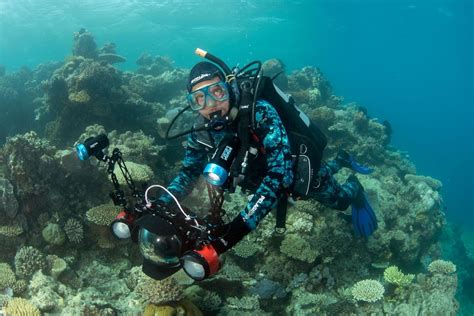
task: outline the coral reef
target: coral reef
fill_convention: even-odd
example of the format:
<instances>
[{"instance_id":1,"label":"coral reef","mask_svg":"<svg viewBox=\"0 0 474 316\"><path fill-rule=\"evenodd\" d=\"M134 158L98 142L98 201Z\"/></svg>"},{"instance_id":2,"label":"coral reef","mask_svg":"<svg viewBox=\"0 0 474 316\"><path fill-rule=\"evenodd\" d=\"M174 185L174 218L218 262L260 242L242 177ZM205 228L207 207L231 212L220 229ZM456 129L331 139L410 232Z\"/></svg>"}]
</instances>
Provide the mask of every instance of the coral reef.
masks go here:
<instances>
[{"instance_id":1,"label":"coral reef","mask_svg":"<svg viewBox=\"0 0 474 316\"><path fill-rule=\"evenodd\" d=\"M104 151L109 155L114 148L120 149L134 180L164 184L177 174L182 152L181 140L165 143L164 133L169 123L184 104L187 70L176 68L169 58L144 54L137 60L137 71L121 71L112 65L125 59L116 54L116 44L107 43L99 49L91 32L84 29L74 35L73 55L61 62L41 65L33 70L25 69L0 75L0 110L14 106L13 115L0 115L0 137L9 136L0 152L0 259L0 289L5 291L2 301L18 295L27 298L44 314L83 315L145 314L164 312L201 314L190 302L209 315L260 315L284 313L292 315L397 314L454 315L459 307L455 298L458 274L469 274L466 267L437 259L424 270L431 258L440 258L439 237L445 223L441 193L442 185L438 180L419 174L407 155L390 147L391 128L390 123L371 118L364 107L354 103L342 105L342 98L332 95L331 85L318 68L308 67L277 76L278 85L292 94L299 105L324 132L329 140L324 159L331 159L342 146L360 162L374 168L374 174L359 177L378 218L379 228L368 240L355 238L350 221L350 211L339 212L329 209L314 201L298 201L288 209L287 230L283 236L275 234L275 216L270 213L254 232L222 257L223 264L218 274L198 284L181 274L162 281L151 280L140 271L141 257L137 246L129 242L113 240L108 226L122 208L105 203L112 188L105 169L94 160L79 161L70 146L102 133L109 135L110 145ZM199 181L189 197L182 203L200 215L205 215L209 203L203 182ZM245 192L238 190L231 196L225 196L224 208L231 219L241 210L247 199ZM273 76L286 68L279 59L271 59L264 63L265 74ZM179 130L191 127L194 113L176 122ZM339 182L344 182L351 172L345 168L336 175ZM473 236L463 235L467 252ZM8 263L14 263L16 277Z\"/></svg>"}]
</instances>

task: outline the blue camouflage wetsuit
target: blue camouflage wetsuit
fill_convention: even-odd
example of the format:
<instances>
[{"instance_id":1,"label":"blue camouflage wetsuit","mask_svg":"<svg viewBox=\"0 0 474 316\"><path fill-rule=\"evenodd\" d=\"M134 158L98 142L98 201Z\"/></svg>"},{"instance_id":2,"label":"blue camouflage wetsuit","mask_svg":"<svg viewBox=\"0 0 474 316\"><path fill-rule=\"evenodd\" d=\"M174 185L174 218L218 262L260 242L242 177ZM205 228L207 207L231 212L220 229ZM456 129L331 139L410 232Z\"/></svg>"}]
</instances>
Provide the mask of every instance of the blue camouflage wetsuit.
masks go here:
<instances>
[{"instance_id":1,"label":"blue camouflage wetsuit","mask_svg":"<svg viewBox=\"0 0 474 316\"><path fill-rule=\"evenodd\" d=\"M255 112L257 125L254 131L254 141L258 142L260 150L259 155L255 160L249 162L247 180L241 185L245 188L252 189L254 194L240 214L249 229L254 229L260 221L276 204L283 189L288 188L293 181L292 159L288 137L282 122L273 106L263 100L259 100L256 105ZM188 136L183 165L178 175L170 184L168 188L178 199L182 199L189 193L208 161L207 156L213 153L225 135L224 131L203 131L190 133ZM170 196L163 196L159 199L165 202L170 202ZM202 120L207 120L201 116L198 117Z\"/></svg>"}]
</instances>

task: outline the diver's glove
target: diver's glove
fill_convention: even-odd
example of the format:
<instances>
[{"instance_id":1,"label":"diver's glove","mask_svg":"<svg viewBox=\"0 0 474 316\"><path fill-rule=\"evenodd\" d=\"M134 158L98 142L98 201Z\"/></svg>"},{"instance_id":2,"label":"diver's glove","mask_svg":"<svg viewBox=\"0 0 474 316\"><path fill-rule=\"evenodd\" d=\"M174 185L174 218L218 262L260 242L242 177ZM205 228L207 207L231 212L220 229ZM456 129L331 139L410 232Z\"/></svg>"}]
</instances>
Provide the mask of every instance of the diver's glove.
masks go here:
<instances>
[{"instance_id":1,"label":"diver's glove","mask_svg":"<svg viewBox=\"0 0 474 316\"><path fill-rule=\"evenodd\" d=\"M232 222L222 225L219 229L214 231L214 240L211 241L211 244L219 255L225 252L231 248L241 240L242 240L244 236L248 234L251 230L244 221L241 215L239 213Z\"/></svg>"},{"instance_id":2,"label":"diver's glove","mask_svg":"<svg viewBox=\"0 0 474 316\"><path fill-rule=\"evenodd\" d=\"M362 186L356 176L352 175L348 178L348 182L352 182L357 184L359 188L357 193L352 202L352 221L356 236L366 238L373 234L378 227L377 223L377 219L375 214L367 199L366 195Z\"/></svg>"},{"instance_id":3,"label":"diver's glove","mask_svg":"<svg viewBox=\"0 0 474 316\"><path fill-rule=\"evenodd\" d=\"M349 168L356 172L363 174L369 174L371 173L375 170L371 168L358 163L355 161L354 157L345 151L341 149L338 153L335 160L343 167Z\"/></svg>"}]
</instances>

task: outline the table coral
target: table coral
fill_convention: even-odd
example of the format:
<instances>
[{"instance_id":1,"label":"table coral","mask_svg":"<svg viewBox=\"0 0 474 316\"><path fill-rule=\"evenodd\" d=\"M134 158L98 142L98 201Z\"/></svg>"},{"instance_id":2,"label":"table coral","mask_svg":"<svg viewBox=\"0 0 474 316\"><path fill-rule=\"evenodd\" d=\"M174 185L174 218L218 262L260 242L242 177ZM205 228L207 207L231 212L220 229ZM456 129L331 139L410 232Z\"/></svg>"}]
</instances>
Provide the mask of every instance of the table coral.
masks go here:
<instances>
[{"instance_id":1,"label":"table coral","mask_svg":"<svg viewBox=\"0 0 474 316\"><path fill-rule=\"evenodd\" d=\"M352 295L355 300L360 301L371 302L375 302L382 299L384 294L385 290L383 286L379 281L367 279L368 280L363 280L358 282L353 286L352 291Z\"/></svg>"}]
</instances>

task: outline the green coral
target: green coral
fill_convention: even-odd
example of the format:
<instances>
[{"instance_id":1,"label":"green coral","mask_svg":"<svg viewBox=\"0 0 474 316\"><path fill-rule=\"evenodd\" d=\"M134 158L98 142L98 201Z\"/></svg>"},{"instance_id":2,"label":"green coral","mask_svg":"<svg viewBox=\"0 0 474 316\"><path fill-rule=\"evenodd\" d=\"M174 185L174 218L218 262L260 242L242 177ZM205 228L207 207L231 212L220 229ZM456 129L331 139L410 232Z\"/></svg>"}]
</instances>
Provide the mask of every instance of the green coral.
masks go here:
<instances>
[{"instance_id":1,"label":"green coral","mask_svg":"<svg viewBox=\"0 0 474 316\"><path fill-rule=\"evenodd\" d=\"M413 280L415 276L414 274L405 274L399 270L399 268L395 266L391 266L387 268L386 268L384 272L384 278L386 282L397 285L398 286L406 286L410 284Z\"/></svg>"},{"instance_id":2,"label":"green coral","mask_svg":"<svg viewBox=\"0 0 474 316\"><path fill-rule=\"evenodd\" d=\"M59 224L53 223L49 223L42 231L42 235L45 241L53 245L61 245L65 242L66 238L66 236L64 232L61 228Z\"/></svg>"},{"instance_id":3,"label":"green coral","mask_svg":"<svg viewBox=\"0 0 474 316\"><path fill-rule=\"evenodd\" d=\"M11 288L15 285L16 279L15 274L9 264L5 263L0 263L0 289Z\"/></svg>"},{"instance_id":4,"label":"green coral","mask_svg":"<svg viewBox=\"0 0 474 316\"><path fill-rule=\"evenodd\" d=\"M240 257L244 258L248 258L254 255L260 251L261 249L257 243L246 240L242 240L244 241L239 242L233 249L234 254Z\"/></svg>"},{"instance_id":5,"label":"green coral","mask_svg":"<svg viewBox=\"0 0 474 316\"><path fill-rule=\"evenodd\" d=\"M14 262L17 275L23 277L31 276L35 271L43 269L46 267L46 261L44 255L37 249L31 246L27 246L20 248L17 252L15 256Z\"/></svg>"},{"instance_id":6,"label":"green coral","mask_svg":"<svg viewBox=\"0 0 474 316\"><path fill-rule=\"evenodd\" d=\"M294 234L287 234L282 242L280 246L280 251L290 257L296 259L310 263L314 262L318 254L316 250L310 244L310 243L298 235Z\"/></svg>"},{"instance_id":7,"label":"green coral","mask_svg":"<svg viewBox=\"0 0 474 316\"><path fill-rule=\"evenodd\" d=\"M104 204L97 206L90 209L86 212L86 219L95 224L102 226L109 226L122 209L120 206L109 204Z\"/></svg>"},{"instance_id":8,"label":"green coral","mask_svg":"<svg viewBox=\"0 0 474 316\"><path fill-rule=\"evenodd\" d=\"M429 272L435 274L443 274L447 275L452 274L456 272L456 265L449 261L441 260L435 260L429 264L428 269Z\"/></svg>"},{"instance_id":9,"label":"green coral","mask_svg":"<svg viewBox=\"0 0 474 316\"><path fill-rule=\"evenodd\" d=\"M385 290L383 286L379 281L367 279L368 280L363 280L358 282L353 286L352 291L352 296L356 301L375 302L383 298L383 293L384 295Z\"/></svg>"}]
</instances>

